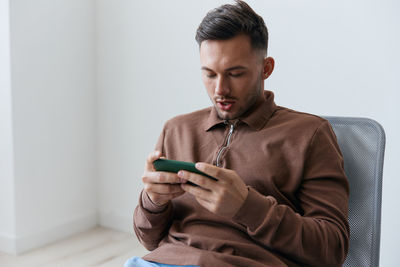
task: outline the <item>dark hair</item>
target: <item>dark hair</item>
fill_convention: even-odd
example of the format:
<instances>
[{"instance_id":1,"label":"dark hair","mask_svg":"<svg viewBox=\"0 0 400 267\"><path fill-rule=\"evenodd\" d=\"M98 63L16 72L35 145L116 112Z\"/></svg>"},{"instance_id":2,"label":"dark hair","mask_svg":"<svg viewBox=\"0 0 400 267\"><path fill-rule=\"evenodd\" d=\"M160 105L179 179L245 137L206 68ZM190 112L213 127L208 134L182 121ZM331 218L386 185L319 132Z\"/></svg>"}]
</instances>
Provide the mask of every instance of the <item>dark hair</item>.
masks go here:
<instances>
[{"instance_id":1,"label":"dark hair","mask_svg":"<svg viewBox=\"0 0 400 267\"><path fill-rule=\"evenodd\" d=\"M259 49L267 52L268 44L268 31L266 26L262 17L255 13L253 9L246 3L244 1L236 0L234 5L228 4L223 5L208 12L197 29L195 38L200 47L202 41L209 40L228 40L240 34L247 34L250 38L253 49Z\"/></svg>"}]
</instances>

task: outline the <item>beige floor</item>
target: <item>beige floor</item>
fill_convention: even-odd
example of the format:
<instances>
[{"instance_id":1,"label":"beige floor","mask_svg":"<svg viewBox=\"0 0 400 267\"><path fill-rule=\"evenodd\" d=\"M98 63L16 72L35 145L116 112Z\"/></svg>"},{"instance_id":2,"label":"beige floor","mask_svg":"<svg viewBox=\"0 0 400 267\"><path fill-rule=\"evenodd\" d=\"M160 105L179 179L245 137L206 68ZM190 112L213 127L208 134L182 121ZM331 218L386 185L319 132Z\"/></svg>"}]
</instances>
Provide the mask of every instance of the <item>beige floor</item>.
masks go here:
<instances>
[{"instance_id":1,"label":"beige floor","mask_svg":"<svg viewBox=\"0 0 400 267\"><path fill-rule=\"evenodd\" d=\"M129 234L99 227L98 227L83 233L75 235L60 241L31 251L17 256L6 254L0 252L0 266L3 267L43 267L47 266L68 267L88 266L117 267L122 267L125 261L132 256L143 256L148 252L139 244L134 234Z\"/></svg>"}]
</instances>

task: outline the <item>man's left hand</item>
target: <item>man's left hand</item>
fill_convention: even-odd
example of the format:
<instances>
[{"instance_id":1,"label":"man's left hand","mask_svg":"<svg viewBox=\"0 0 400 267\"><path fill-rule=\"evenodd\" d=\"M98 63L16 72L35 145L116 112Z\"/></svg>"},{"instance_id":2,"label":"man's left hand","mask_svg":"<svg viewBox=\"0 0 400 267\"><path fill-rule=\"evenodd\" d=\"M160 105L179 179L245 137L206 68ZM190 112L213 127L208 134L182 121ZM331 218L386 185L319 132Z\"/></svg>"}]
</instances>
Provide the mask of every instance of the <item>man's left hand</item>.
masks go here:
<instances>
[{"instance_id":1,"label":"man's left hand","mask_svg":"<svg viewBox=\"0 0 400 267\"><path fill-rule=\"evenodd\" d=\"M181 186L183 190L193 195L202 206L214 213L225 217L232 218L242 206L248 194L248 190L245 184L236 172L232 170L220 168L210 164L204 163L196 163L196 168L201 171L217 179L218 181L213 180L205 176L182 170L178 172L178 176L185 181L190 181L199 186L195 186L184 183Z\"/></svg>"}]
</instances>

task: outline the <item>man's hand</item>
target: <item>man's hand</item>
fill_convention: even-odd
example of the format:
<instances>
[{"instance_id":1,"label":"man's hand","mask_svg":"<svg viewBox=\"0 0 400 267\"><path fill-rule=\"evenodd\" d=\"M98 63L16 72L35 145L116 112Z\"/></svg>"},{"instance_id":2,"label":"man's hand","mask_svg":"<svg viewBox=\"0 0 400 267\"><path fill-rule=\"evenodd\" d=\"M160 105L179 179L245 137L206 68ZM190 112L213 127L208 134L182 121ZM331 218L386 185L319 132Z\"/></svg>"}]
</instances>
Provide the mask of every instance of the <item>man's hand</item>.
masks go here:
<instances>
[{"instance_id":1,"label":"man's hand","mask_svg":"<svg viewBox=\"0 0 400 267\"><path fill-rule=\"evenodd\" d=\"M248 194L248 190L245 184L236 172L232 170L220 168L210 164L204 163L196 163L196 168L201 171L219 180L215 181L207 177L187 171L182 171L178 172L178 176L183 179L199 185L198 187L187 184L182 184L181 187L187 192L193 195L202 206L214 213L225 217L232 218L237 212L243 204Z\"/></svg>"},{"instance_id":2,"label":"man's hand","mask_svg":"<svg viewBox=\"0 0 400 267\"><path fill-rule=\"evenodd\" d=\"M146 161L144 175L143 173L142 179L144 186L144 192L146 192L152 202L158 206L162 206L166 204L171 200L185 193L185 191L180 187L181 179L175 173L167 172L158 172L154 169L153 162L162 156L159 151L155 151L149 155Z\"/></svg>"}]
</instances>

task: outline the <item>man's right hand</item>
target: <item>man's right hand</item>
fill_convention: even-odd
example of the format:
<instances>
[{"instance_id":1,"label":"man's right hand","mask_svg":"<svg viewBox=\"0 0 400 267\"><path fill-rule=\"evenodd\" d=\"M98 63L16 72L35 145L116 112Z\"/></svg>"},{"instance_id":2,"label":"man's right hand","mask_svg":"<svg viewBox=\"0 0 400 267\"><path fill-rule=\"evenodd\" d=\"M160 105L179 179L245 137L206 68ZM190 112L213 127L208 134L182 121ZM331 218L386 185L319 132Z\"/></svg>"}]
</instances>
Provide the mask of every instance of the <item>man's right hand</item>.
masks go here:
<instances>
[{"instance_id":1,"label":"man's right hand","mask_svg":"<svg viewBox=\"0 0 400 267\"><path fill-rule=\"evenodd\" d=\"M146 161L144 173L142 177L142 180L144 184L144 192L146 192L152 202L158 206L162 206L166 204L171 200L185 193L185 191L180 187L181 181L179 177L178 177L176 173L166 172L160 172L155 170L153 164L154 161L161 157L161 152L157 151L153 151L148 157Z\"/></svg>"}]
</instances>

